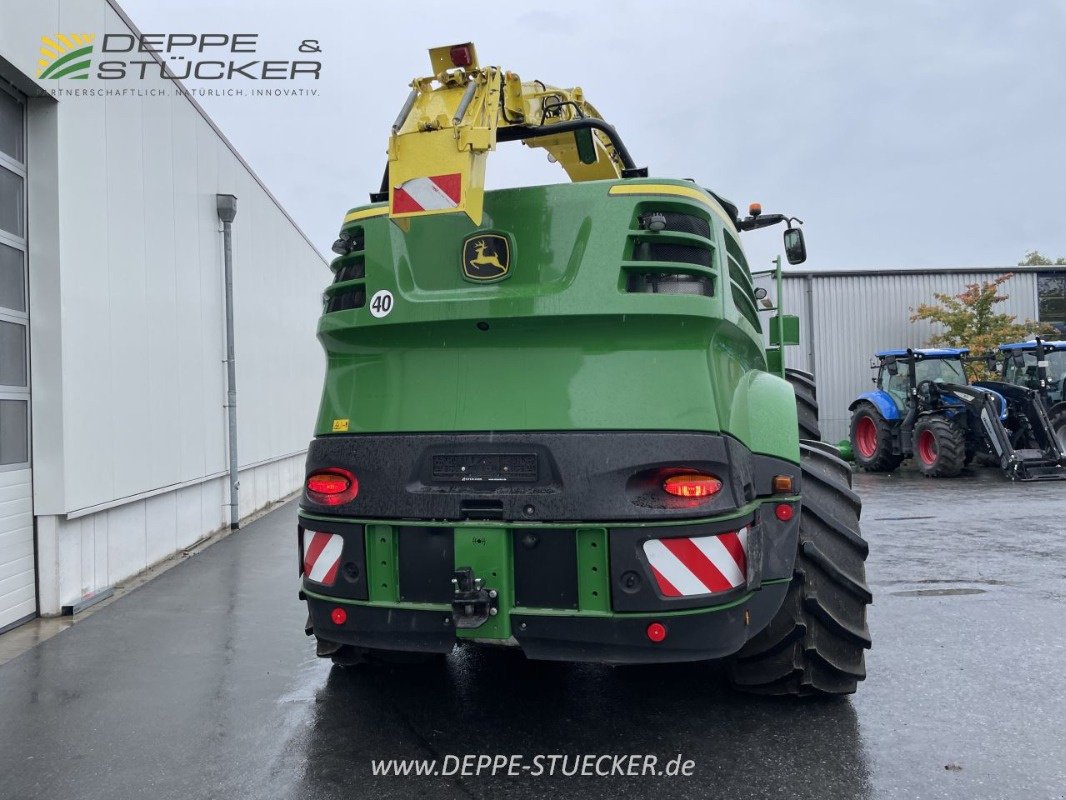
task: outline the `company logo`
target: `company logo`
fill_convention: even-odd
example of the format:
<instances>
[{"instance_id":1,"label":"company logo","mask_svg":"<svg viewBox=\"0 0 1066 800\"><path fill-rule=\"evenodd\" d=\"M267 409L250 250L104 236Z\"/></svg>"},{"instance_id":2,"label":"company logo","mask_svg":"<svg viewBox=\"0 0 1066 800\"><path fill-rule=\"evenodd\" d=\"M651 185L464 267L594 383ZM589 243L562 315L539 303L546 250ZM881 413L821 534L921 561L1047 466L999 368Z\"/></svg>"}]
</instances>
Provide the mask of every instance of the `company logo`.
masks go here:
<instances>
[{"instance_id":1,"label":"company logo","mask_svg":"<svg viewBox=\"0 0 1066 800\"><path fill-rule=\"evenodd\" d=\"M106 33L96 49L99 59L93 71L94 44L97 37L94 33L58 34L41 36L37 79L84 79L117 80L131 78L143 80L157 77L164 80L229 81L239 79L255 81L294 81L300 78L319 79L323 63L313 56L322 52L317 39L301 39L295 48L299 54L310 54L310 58L259 58L259 34L194 33L144 34Z\"/></svg>"},{"instance_id":2,"label":"company logo","mask_svg":"<svg viewBox=\"0 0 1066 800\"><path fill-rule=\"evenodd\" d=\"M53 79L66 78L84 80L89 78L95 33L60 34L52 36L42 35L41 40L40 56L37 77L41 79Z\"/></svg>"},{"instance_id":3,"label":"company logo","mask_svg":"<svg viewBox=\"0 0 1066 800\"><path fill-rule=\"evenodd\" d=\"M466 279L477 282L489 282L503 279L509 274L510 258L510 246L507 237L497 234L479 234L466 238L463 245L463 274Z\"/></svg>"}]
</instances>

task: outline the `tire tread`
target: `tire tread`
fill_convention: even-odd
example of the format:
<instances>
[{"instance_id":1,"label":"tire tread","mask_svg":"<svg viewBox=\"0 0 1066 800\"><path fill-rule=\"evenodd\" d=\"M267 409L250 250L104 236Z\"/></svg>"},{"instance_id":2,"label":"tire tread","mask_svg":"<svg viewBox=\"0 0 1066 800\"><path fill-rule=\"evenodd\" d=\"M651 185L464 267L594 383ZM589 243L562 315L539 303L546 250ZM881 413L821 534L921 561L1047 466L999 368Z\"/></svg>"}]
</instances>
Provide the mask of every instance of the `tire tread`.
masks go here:
<instances>
[{"instance_id":1,"label":"tire tread","mask_svg":"<svg viewBox=\"0 0 1066 800\"><path fill-rule=\"evenodd\" d=\"M755 694L805 696L831 696L853 693L865 675L865 652L872 644L866 621L866 607L873 599L865 579L865 559L869 549L859 530L861 502L851 489L851 469L843 462L819 448L800 443L804 483L800 522L800 538L793 577L781 608L764 630L756 634L740 651L729 666L734 687Z\"/></svg>"},{"instance_id":2,"label":"tire tread","mask_svg":"<svg viewBox=\"0 0 1066 800\"><path fill-rule=\"evenodd\" d=\"M811 373L796 369L785 368L785 378L792 386L795 394L798 425L800 438L808 440L819 441L821 436L818 413L817 391L814 377Z\"/></svg>"},{"instance_id":3,"label":"tire tread","mask_svg":"<svg viewBox=\"0 0 1066 800\"><path fill-rule=\"evenodd\" d=\"M891 427L874 404L866 400L857 404L853 411L849 429L849 435L853 456L857 465L869 472L891 472L897 469L904 459L902 455L892 452L892 434ZM855 433L857 422L863 416L869 416L876 426L878 446L873 456L865 461L858 448Z\"/></svg>"},{"instance_id":4,"label":"tire tread","mask_svg":"<svg viewBox=\"0 0 1066 800\"><path fill-rule=\"evenodd\" d=\"M914 428L914 460L924 476L934 478L946 478L958 476L964 468L966 456L965 434L958 426L943 416L931 415L920 418ZM920 434L926 430L931 431L936 438L938 447L938 458L934 464L928 466L920 456L917 445Z\"/></svg>"}]
</instances>

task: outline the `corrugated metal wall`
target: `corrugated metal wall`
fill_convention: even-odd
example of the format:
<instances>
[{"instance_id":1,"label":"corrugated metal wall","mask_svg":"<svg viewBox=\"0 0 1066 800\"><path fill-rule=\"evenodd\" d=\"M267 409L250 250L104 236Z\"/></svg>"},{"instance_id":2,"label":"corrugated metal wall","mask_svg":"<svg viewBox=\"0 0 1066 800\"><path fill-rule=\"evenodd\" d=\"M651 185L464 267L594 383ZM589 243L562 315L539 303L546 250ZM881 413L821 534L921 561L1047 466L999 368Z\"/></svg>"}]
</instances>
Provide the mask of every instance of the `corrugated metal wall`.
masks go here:
<instances>
[{"instance_id":1,"label":"corrugated metal wall","mask_svg":"<svg viewBox=\"0 0 1066 800\"><path fill-rule=\"evenodd\" d=\"M815 372L817 380L823 440L833 442L847 437L850 414L847 407L858 394L870 388L873 374L868 365L872 354L879 349L923 346L940 327L926 322L910 323L911 309L934 300L934 293L956 294L969 285L1010 271L1015 275L1004 287L1010 298L997 309L1017 316L1020 320L1037 318L1036 272L1007 267L997 271L877 272L868 274L840 273L787 275L784 282L785 312L800 315L801 346L787 348L786 365Z\"/></svg>"}]
</instances>

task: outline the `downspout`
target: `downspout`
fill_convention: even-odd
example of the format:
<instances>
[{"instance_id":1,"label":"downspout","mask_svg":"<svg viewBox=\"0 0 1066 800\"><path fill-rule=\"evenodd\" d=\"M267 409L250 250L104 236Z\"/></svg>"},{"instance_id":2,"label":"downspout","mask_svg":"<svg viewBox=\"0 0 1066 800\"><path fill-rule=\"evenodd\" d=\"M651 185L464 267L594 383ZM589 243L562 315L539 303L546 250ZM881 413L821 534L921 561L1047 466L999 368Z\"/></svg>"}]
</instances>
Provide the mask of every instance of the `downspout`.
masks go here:
<instances>
[{"instance_id":1,"label":"downspout","mask_svg":"<svg viewBox=\"0 0 1066 800\"><path fill-rule=\"evenodd\" d=\"M808 273L805 277L806 311L806 325L808 344L807 362L808 370L813 376L817 376L816 368L815 349L815 330L814 325L815 317L813 283L813 275Z\"/></svg>"},{"instance_id":2,"label":"downspout","mask_svg":"<svg viewBox=\"0 0 1066 800\"><path fill-rule=\"evenodd\" d=\"M227 414L230 498L230 530L236 530L240 527L239 500L239 483L237 437L237 410L235 352L233 283L232 256L232 223L235 218L237 199L233 194L216 194L217 212L223 226L225 294L226 350L227 376Z\"/></svg>"}]
</instances>

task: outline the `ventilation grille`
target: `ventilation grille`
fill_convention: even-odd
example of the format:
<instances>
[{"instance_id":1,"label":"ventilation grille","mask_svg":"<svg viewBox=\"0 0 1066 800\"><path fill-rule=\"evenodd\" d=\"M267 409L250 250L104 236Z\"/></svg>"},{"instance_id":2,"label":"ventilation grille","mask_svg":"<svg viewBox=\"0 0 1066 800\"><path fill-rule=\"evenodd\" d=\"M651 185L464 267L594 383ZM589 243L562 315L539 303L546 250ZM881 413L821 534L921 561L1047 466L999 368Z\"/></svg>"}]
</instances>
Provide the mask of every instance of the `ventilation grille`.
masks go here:
<instances>
[{"instance_id":1,"label":"ventilation grille","mask_svg":"<svg viewBox=\"0 0 1066 800\"><path fill-rule=\"evenodd\" d=\"M696 246L668 243L641 242L636 245L633 256L634 260L647 261L672 261L682 263L695 264L710 268L712 261L712 255L711 251Z\"/></svg>"},{"instance_id":2,"label":"ventilation grille","mask_svg":"<svg viewBox=\"0 0 1066 800\"><path fill-rule=\"evenodd\" d=\"M366 301L366 293L365 284L352 282L365 280L365 236L363 227L357 227L343 233L337 243L345 242L345 247L337 251L345 253L332 264L336 270L333 281L324 298L326 314L365 307Z\"/></svg>"},{"instance_id":3,"label":"ventilation grille","mask_svg":"<svg viewBox=\"0 0 1066 800\"><path fill-rule=\"evenodd\" d=\"M364 307L366 302L366 296L365 287L359 286L352 289L330 296L327 301L326 306L325 313L330 313Z\"/></svg>"},{"instance_id":4,"label":"ventilation grille","mask_svg":"<svg viewBox=\"0 0 1066 800\"><path fill-rule=\"evenodd\" d=\"M350 232L349 239L350 243L348 252L361 251L365 249L365 238L364 229L360 227L357 227Z\"/></svg>"},{"instance_id":5,"label":"ventilation grille","mask_svg":"<svg viewBox=\"0 0 1066 800\"><path fill-rule=\"evenodd\" d=\"M709 277L683 274L649 273L630 273L626 287L629 293L646 293L688 295L701 295L710 297L714 295L713 279Z\"/></svg>"},{"instance_id":6,"label":"ventilation grille","mask_svg":"<svg viewBox=\"0 0 1066 800\"><path fill-rule=\"evenodd\" d=\"M365 263L363 257L359 257L338 270L334 279L334 284L365 278Z\"/></svg>"},{"instance_id":7,"label":"ventilation grille","mask_svg":"<svg viewBox=\"0 0 1066 800\"><path fill-rule=\"evenodd\" d=\"M630 234L635 240L632 253L632 262L648 261L661 263L646 271L630 265L626 282L626 291L630 293L643 293L714 296L713 276L684 272L677 272L662 267L662 261L711 269L714 262L713 245L702 246L698 241L691 244L668 240L668 234L684 234L710 240L712 235L710 220L703 217L674 211L650 209L638 216L640 232Z\"/></svg>"},{"instance_id":8,"label":"ventilation grille","mask_svg":"<svg viewBox=\"0 0 1066 800\"><path fill-rule=\"evenodd\" d=\"M665 220L666 230L697 235L709 239L711 238L711 230L709 220L699 216L681 213L662 211L644 213L640 219L641 228L646 228L648 220L652 214L660 214Z\"/></svg>"}]
</instances>

